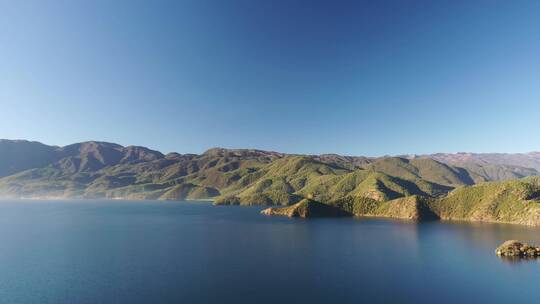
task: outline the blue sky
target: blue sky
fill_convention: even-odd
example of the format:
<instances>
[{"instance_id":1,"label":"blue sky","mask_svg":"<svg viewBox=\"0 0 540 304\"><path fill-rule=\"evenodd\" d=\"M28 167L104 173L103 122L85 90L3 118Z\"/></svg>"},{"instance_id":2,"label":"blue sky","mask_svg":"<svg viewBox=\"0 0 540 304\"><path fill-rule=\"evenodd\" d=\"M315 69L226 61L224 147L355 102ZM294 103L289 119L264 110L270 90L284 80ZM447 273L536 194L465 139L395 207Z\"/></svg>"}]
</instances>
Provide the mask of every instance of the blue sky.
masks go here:
<instances>
[{"instance_id":1,"label":"blue sky","mask_svg":"<svg viewBox=\"0 0 540 304\"><path fill-rule=\"evenodd\" d=\"M165 152L198 153L215 146L235 148L248 147L295 153L336 153L354 155L373 155L467 151L476 152L526 152L540 149L540 1L203 1L20 1L0 0L0 138L37 140L50 144L63 145L88 139L147 146Z\"/></svg>"}]
</instances>

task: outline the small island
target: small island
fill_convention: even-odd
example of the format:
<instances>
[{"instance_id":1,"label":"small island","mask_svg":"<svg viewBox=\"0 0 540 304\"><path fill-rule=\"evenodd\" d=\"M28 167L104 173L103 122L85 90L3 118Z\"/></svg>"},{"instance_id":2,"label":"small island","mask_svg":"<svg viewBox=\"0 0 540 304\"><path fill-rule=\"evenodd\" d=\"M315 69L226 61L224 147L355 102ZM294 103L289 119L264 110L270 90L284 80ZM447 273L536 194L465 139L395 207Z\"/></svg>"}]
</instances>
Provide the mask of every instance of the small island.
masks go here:
<instances>
[{"instance_id":1,"label":"small island","mask_svg":"<svg viewBox=\"0 0 540 304\"><path fill-rule=\"evenodd\" d=\"M520 257L527 258L536 257L540 257L540 246L536 246L525 243L515 240L508 240L499 246L495 251L498 256L507 257Z\"/></svg>"}]
</instances>

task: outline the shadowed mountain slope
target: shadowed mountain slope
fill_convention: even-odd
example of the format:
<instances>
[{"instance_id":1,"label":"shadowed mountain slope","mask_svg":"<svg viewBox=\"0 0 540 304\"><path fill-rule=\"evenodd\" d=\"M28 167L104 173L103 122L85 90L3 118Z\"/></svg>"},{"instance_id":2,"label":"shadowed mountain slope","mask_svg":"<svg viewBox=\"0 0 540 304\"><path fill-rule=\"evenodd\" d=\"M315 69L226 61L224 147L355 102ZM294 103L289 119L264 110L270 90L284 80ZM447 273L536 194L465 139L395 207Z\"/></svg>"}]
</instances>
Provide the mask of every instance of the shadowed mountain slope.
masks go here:
<instances>
[{"instance_id":1,"label":"shadowed mountain slope","mask_svg":"<svg viewBox=\"0 0 540 304\"><path fill-rule=\"evenodd\" d=\"M7 176L22 171L33 168L44 167L60 159L61 157L58 147L45 145L41 143L22 140L8 140L0 139L0 177Z\"/></svg>"},{"instance_id":2,"label":"shadowed mountain slope","mask_svg":"<svg viewBox=\"0 0 540 304\"><path fill-rule=\"evenodd\" d=\"M0 140L0 177L17 173L28 169L52 166L66 174L78 172L88 172L95 171L108 166L116 165L122 163L130 163L144 161L149 161L165 157L160 152L151 150L147 148L134 146L124 147L117 144L92 141L74 144L63 147L50 146L39 143L20 140Z\"/></svg>"}]
</instances>

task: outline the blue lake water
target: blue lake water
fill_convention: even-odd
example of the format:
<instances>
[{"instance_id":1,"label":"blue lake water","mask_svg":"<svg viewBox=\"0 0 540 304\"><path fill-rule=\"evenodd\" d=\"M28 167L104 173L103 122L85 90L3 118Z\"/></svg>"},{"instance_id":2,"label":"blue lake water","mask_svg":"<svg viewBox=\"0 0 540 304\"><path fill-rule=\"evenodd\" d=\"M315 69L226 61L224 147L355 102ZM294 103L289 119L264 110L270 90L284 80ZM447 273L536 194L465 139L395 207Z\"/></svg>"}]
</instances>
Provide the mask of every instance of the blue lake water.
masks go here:
<instances>
[{"instance_id":1,"label":"blue lake water","mask_svg":"<svg viewBox=\"0 0 540 304\"><path fill-rule=\"evenodd\" d=\"M374 219L294 219L261 216L259 207L215 207L208 203L190 202L67 201L63 202L31 201L7 202L0 202L0 303L248 303L510 303L535 302L540 294L540 260L516 261L499 259L493 251L503 240L514 239L540 243L540 229L520 226L491 224L421 223Z\"/></svg>"}]
</instances>

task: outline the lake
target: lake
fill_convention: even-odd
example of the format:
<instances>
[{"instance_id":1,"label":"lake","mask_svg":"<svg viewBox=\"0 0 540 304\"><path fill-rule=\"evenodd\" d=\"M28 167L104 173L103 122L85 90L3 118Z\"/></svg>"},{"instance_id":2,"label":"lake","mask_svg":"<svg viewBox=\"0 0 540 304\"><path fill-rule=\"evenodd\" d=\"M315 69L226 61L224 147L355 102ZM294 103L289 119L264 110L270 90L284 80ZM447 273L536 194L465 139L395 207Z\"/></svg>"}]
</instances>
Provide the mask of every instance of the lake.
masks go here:
<instances>
[{"instance_id":1,"label":"lake","mask_svg":"<svg viewBox=\"0 0 540 304\"><path fill-rule=\"evenodd\" d=\"M540 243L540 229L513 225L448 223L435 222L417 223L393 220L341 218L337 219L292 219L259 215L260 207L238 207L216 206L203 202L62 201L5 201L0 203L0 303L28 303L332 303L500 303L537 301L540 291L540 260L514 261L497 257L493 251L503 240L512 239Z\"/></svg>"}]
</instances>

